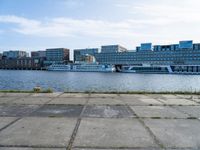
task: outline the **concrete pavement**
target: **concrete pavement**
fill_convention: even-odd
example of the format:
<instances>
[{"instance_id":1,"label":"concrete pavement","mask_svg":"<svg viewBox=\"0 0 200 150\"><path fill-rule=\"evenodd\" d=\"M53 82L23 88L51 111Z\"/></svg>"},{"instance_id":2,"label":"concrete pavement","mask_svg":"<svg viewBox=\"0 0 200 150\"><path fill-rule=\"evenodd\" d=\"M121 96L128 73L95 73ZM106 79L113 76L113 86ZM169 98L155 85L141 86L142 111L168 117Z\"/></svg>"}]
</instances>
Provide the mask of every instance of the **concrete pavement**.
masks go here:
<instances>
[{"instance_id":1,"label":"concrete pavement","mask_svg":"<svg viewBox=\"0 0 200 150\"><path fill-rule=\"evenodd\" d=\"M200 149L200 96L192 95L185 95L139 94L98 94L54 93L46 94L0 93L0 150L64 150L68 149L77 150L98 150L124 149L143 150L196 150Z\"/></svg>"}]
</instances>

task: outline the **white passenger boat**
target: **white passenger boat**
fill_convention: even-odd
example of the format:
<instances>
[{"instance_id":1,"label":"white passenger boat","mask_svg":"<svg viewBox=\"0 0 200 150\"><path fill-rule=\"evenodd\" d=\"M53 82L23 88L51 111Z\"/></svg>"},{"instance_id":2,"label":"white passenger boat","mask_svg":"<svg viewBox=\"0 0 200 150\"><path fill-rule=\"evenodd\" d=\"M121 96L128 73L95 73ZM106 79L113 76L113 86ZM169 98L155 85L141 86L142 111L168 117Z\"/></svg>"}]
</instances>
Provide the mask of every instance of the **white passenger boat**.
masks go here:
<instances>
[{"instance_id":1,"label":"white passenger boat","mask_svg":"<svg viewBox=\"0 0 200 150\"><path fill-rule=\"evenodd\" d=\"M71 65L61 64L53 64L47 67L48 72L49 71L71 71Z\"/></svg>"},{"instance_id":2,"label":"white passenger boat","mask_svg":"<svg viewBox=\"0 0 200 150\"><path fill-rule=\"evenodd\" d=\"M149 65L136 66L132 65L134 66L122 66L122 67L121 71L125 73L173 73L171 67L169 66L154 66L156 65L152 66L151 65L147 66Z\"/></svg>"},{"instance_id":3,"label":"white passenger boat","mask_svg":"<svg viewBox=\"0 0 200 150\"><path fill-rule=\"evenodd\" d=\"M115 71L115 67L111 65L107 65L91 64L80 64L76 65L76 64L72 66L72 71L77 72L113 72Z\"/></svg>"},{"instance_id":4,"label":"white passenger boat","mask_svg":"<svg viewBox=\"0 0 200 150\"><path fill-rule=\"evenodd\" d=\"M136 66L133 65L129 66L122 66L121 72L130 73L156 73L161 74L159 73L172 74L200 74L200 66L198 65L164 65L166 66L162 65L146 65Z\"/></svg>"},{"instance_id":5,"label":"white passenger boat","mask_svg":"<svg viewBox=\"0 0 200 150\"><path fill-rule=\"evenodd\" d=\"M115 71L115 67L111 65L107 65L91 64L76 64L68 65L58 64L54 64L50 66L46 69L49 71L62 71L77 72L113 72Z\"/></svg>"}]
</instances>

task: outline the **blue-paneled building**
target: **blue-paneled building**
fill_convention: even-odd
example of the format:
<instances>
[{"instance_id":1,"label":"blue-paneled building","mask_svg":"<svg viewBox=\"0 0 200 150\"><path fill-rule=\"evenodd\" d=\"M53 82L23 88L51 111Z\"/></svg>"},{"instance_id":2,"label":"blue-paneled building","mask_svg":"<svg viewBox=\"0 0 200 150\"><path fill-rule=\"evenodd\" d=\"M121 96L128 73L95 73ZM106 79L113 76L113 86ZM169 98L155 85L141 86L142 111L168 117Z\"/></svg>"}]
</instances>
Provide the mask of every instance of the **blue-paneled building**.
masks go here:
<instances>
[{"instance_id":1,"label":"blue-paneled building","mask_svg":"<svg viewBox=\"0 0 200 150\"><path fill-rule=\"evenodd\" d=\"M107 49L100 53L95 53L95 57L97 62L101 64L124 65L146 64L157 65L200 65L200 44L197 43L193 44L193 41L189 40L191 41L181 41L177 44L163 45L154 45L154 46L150 43L144 43L140 45L142 46L137 47L135 51L115 51Z\"/></svg>"}]
</instances>

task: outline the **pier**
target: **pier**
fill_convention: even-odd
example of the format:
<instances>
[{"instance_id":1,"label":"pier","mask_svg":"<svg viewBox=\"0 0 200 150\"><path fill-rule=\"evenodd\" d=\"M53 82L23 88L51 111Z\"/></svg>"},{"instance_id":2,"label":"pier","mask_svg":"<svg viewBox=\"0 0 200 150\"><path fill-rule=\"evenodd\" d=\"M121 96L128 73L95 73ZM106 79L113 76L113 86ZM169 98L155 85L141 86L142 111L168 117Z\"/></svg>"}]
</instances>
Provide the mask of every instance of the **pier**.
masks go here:
<instances>
[{"instance_id":1,"label":"pier","mask_svg":"<svg viewBox=\"0 0 200 150\"><path fill-rule=\"evenodd\" d=\"M195 150L200 149L200 95L164 94L95 94L73 93L0 93L0 150L61 150L102 149L122 149L145 150Z\"/></svg>"}]
</instances>

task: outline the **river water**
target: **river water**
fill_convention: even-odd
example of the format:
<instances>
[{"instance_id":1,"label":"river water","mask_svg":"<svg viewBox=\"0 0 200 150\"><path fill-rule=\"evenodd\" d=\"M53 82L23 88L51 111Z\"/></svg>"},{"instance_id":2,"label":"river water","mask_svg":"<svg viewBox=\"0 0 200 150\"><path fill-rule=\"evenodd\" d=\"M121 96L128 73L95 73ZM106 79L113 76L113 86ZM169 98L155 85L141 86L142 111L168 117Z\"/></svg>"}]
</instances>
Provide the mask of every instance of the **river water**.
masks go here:
<instances>
[{"instance_id":1,"label":"river water","mask_svg":"<svg viewBox=\"0 0 200 150\"><path fill-rule=\"evenodd\" d=\"M200 75L185 75L151 74L143 74L121 73L94 73L86 72L88 73L82 72L59 72L37 71L13 70L0 70L0 90L32 90L35 86L39 86L44 89L50 88L54 91L61 92L76 92L93 91L100 92L119 91L123 92L130 91L151 91L155 92L168 91L200 91Z\"/></svg>"}]
</instances>

